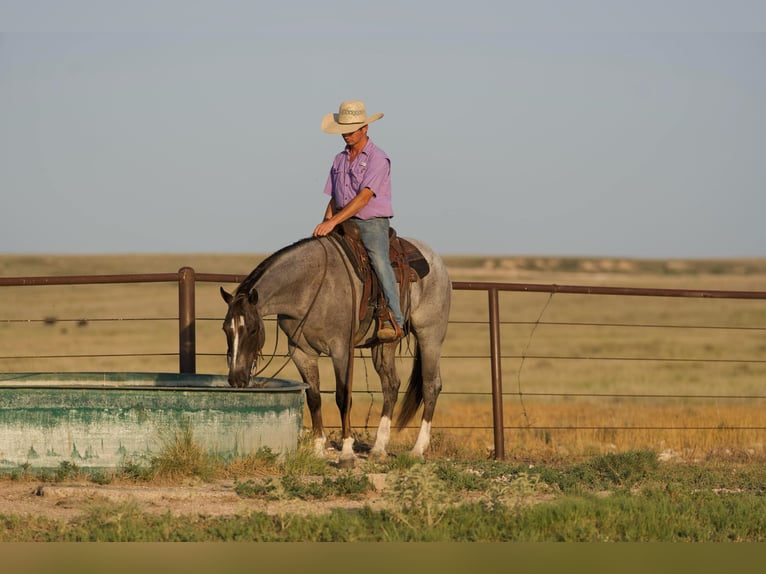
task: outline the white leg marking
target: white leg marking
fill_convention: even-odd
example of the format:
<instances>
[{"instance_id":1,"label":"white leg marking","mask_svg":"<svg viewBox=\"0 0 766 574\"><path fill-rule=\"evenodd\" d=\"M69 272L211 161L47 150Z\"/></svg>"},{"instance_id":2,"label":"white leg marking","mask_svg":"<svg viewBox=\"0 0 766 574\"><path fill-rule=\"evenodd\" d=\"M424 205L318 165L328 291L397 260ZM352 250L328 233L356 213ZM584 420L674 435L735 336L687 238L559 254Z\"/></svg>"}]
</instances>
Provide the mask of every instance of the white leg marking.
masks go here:
<instances>
[{"instance_id":1,"label":"white leg marking","mask_svg":"<svg viewBox=\"0 0 766 574\"><path fill-rule=\"evenodd\" d=\"M371 454L377 456L385 457L387 446L390 440L391 430L391 421L389 417L383 416L380 421L376 436L376 440L374 445L371 450Z\"/></svg>"},{"instance_id":2,"label":"white leg marking","mask_svg":"<svg viewBox=\"0 0 766 574\"><path fill-rule=\"evenodd\" d=\"M415 444L411 452L412 456L422 457L425 451L428 447L430 443L430 439L431 423L429 422L422 421L418 436Z\"/></svg>"},{"instance_id":3,"label":"white leg marking","mask_svg":"<svg viewBox=\"0 0 766 574\"><path fill-rule=\"evenodd\" d=\"M315 438L313 443L313 447L315 455L322 457L324 456L325 452L326 437L324 435L319 438Z\"/></svg>"},{"instance_id":4,"label":"white leg marking","mask_svg":"<svg viewBox=\"0 0 766 574\"><path fill-rule=\"evenodd\" d=\"M354 459L353 447L354 441L353 437L350 437L343 440L341 453L340 455L340 459Z\"/></svg>"}]
</instances>

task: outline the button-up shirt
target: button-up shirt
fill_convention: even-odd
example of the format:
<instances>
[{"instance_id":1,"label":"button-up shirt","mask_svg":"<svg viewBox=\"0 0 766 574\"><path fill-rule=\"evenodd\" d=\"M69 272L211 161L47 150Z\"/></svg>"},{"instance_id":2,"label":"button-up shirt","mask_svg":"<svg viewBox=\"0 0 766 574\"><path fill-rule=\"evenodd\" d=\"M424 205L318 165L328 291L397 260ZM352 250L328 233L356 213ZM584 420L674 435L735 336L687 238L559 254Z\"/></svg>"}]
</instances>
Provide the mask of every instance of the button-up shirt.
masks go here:
<instances>
[{"instance_id":1,"label":"button-up shirt","mask_svg":"<svg viewBox=\"0 0 766 574\"><path fill-rule=\"evenodd\" d=\"M354 216L363 219L369 219L377 217L393 217L391 197L390 160L384 151L374 145L369 138L364 148L353 161L349 163L349 151L345 149L335 156L325 188L325 193L333 198L336 208L341 209L352 200L363 188L369 188L374 194L369 203Z\"/></svg>"}]
</instances>

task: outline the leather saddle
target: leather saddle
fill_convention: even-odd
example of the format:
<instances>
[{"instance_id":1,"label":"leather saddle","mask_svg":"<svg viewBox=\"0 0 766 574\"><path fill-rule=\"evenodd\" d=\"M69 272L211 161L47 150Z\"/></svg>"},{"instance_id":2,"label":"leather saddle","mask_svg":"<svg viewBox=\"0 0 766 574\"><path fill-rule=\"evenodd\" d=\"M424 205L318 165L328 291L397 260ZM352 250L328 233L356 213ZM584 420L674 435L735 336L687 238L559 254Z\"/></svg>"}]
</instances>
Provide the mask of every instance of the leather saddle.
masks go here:
<instances>
[{"instance_id":1,"label":"leather saddle","mask_svg":"<svg viewBox=\"0 0 766 574\"><path fill-rule=\"evenodd\" d=\"M363 286L359 311L360 323L356 338L358 342L368 331L373 319L377 319L379 324L389 318L388 306L376 275L372 269L367 252L361 240L358 226L350 219L335 228L331 234L343 249ZM399 237L394 228L389 229L389 256L399 288L401 309L405 317L405 325L401 326L407 334L409 329L410 297L409 284L425 277L430 271L429 263L417 247L409 241Z\"/></svg>"}]
</instances>

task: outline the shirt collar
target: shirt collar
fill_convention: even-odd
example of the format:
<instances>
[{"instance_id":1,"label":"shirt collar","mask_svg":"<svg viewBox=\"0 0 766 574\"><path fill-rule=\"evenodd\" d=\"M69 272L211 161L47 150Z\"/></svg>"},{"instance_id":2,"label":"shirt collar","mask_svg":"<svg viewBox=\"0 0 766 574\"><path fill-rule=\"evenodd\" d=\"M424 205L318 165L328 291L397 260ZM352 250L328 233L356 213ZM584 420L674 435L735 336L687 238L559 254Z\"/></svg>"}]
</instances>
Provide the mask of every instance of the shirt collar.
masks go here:
<instances>
[{"instance_id":1,"label":"shirt collar","mask_svg":"<svg viewBox=\"0 0 766 574\"><path fill-rule=\"evenodd\" d=\"M365 155L369 155L369 154L375 146L374 145L371 138L368 137L368 139L364 147L360 152L360 155L364 154ZM344 152L347 156L349 155L349 151L348 147L344 147L343 154Z\"/></svg>"}]
</instances>

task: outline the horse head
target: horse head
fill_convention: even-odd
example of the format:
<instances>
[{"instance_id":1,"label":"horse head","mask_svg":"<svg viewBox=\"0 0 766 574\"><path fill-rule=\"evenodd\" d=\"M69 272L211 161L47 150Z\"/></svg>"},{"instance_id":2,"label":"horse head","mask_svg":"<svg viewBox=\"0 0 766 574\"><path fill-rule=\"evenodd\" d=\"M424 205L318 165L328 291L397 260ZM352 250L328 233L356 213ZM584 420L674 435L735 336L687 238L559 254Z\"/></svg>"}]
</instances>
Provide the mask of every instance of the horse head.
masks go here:
<instances>
[{"instance_id":1,"label":"horse head","mask_svg":"<svg viewBox=\"0 0 766 574\"><path fill-rule=\"evenodd\" d=\"M248 387L265 341L264 323L256 307L258 299L258 292L254 289L247 293L229 294L221 287L221 295L229 307L223 323L223 329L226 335L228 348L227 359L229 370L228 381L231 386L238 388Z\"/></svg>"}]
</instances>

